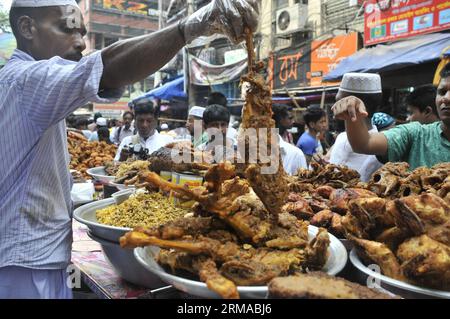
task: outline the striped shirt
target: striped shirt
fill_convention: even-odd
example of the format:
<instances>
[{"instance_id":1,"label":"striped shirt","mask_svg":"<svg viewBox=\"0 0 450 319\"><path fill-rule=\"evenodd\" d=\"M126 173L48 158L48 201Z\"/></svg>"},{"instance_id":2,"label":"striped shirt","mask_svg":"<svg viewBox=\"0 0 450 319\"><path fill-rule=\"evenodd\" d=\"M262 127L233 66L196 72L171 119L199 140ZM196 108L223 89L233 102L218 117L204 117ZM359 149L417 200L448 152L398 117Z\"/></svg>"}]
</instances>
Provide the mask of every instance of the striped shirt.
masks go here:
<instances>
[{"instance_id":1,"label":"striped shirt","mask_svg":"<svg viewBox=\"0 0 450 319\"><path fill-rule=\"evenodd\" d=\"M70 192L72 181L68 170L69 158L64 118L79 107L89 102L110 102L119 98L123 90L106 90L99 93L99 85L103 69L101 53L97 52L77 62L65 60L59 57L37 61L23 51L15 50L10 60L0 71L0 145L0 267L11 266L18 266L36 269L63 269L70 261L72 238L71 228L72 206Z\"/></svg>"}]
</instances>

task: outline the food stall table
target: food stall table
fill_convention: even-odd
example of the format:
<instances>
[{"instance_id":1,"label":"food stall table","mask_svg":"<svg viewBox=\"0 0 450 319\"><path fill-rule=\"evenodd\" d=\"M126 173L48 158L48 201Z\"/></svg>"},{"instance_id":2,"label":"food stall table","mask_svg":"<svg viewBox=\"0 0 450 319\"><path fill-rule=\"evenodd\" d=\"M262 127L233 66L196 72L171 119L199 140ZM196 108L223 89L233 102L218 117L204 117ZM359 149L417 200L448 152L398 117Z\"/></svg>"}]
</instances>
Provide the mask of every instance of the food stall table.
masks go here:
<instances>
[{"instance_id":1,"label":"food stall table","mask_svg":"<svg viewBox=\"0 0 450 319\"><path fill-rule=\"evenodd\" d=\"M86 227L75 220L73 222L73 236L74 240L72 248L72 262L76 269L81 275L81 279L98 298L105 299L126 299L147 298L151 299L166 298L188 298L184 294L169 286L153 290L136 286L127 282L118 276L113 268L106 259L98 243L89 238Z\"/></svg>"}]
</instances>

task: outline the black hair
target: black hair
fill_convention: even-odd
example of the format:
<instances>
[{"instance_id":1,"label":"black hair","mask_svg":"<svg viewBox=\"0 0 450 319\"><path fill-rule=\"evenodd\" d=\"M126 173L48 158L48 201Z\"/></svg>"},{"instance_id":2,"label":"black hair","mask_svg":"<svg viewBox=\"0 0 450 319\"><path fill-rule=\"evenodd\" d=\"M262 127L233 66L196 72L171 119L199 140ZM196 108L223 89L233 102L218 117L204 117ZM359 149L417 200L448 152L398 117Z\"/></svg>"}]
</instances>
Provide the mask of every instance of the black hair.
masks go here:
<instances>
[{"instance_id":1,"label":"black hair","mask_svg":"<svg viewBox=\"0 0 450 319\"><path fill-rule=\"evenodd\" d=\"M207 105L221 105L225 107L227 107L227 99L224 94L223 94L219 92L212 92L209 96L208 98Z\"/></svg>"},{"instance_id":2,"label":"black hair","mask_svg":"<svg viewBox=\"0 0 450 319\"><path fill-rule=\"evenodd\" d=\"M89 123L88 119L84 118L78 118L75 123L76 128L78 128L82 126L87 126Z\"/></svg>"},{"instance_id":3,"label":"black hair","mask_svg":"<svg viewBox=\"0 0 450 319\"><path fill-rule=\"evenodd\" d=\"M94 122L96 122L98 118L99 118L103 117L101 113L100 112L96 112L94 115Z\"/></svg>"},{"instance_id":4,"label":"black hair","mask_svg":"<svg viewBox=\"0 0 450 319\"><path fill-rule=\"evenodd\" d=\"M272 107L273 114L272 118L274 119L276 123L278 123L284 118L289 116L290 114L288 113L292 110L291 109L290 107L286 105L274 104Z\"/></svg>"},{"instance_id":5,"label":"black hair","mask_svg":"<svg viewBox=\"0 0 450 319\"><path fill-rule=\"evenodd\" d=\"M438 115L436 108L435 102L437 91L435 87L431 85L425 85L415 88L414 90L406 99L406 104L410 106L418 108L420 112L424 112L429 105L431 107L434 114Z\"/></svg>"},{"instance_id":6,"label":"black hair","mask_svg":"<svg viewBox=\"0 0 450 319\"><path fill-rule=\"evenodd\" d=\"M125 111L122 116L122 118L125 118L126 115L131 115L133 119L134 117L134 116L133 112L129 111Z\"/></svg>"},{"instance_id":7,"label":"black hair","mask_svg":"<svg viewBox=\"0 0 450 319\"><path fill-rule=\"evenodd\" d=\"M230 119L230 114L229 110L225 107L221 105L215 104L214 104L212 105L207 106L203 114L203 121L205 125L206 125L213 122L221 121L229 123Z\"/></svg>"},{"instance_id":8,"label":"black hair","mask_svg":"<svg viewBox=\"0 0 450 319\"><path fill-rule=\"evenodd\" d=\"M117 124L117 119L110 119L112 120L108 121L108 127L115 127Z\"/></svg>"},{"instance_id":9,"label":"black hair","mask_svg":"<svg viewBox=\"0 0 450 319\"><path fill-rule=\"evenodd\" d=\"M142 115L143 114L151 114L156 117L156 111L152 101L148 98L142 98L137 100L133 101L133 104L134 116Z\"/></svg>"},{"instance_id":10,"label":"black hair","mask_svg":"<svg viewBox=\"0 0 450 319\"><path fill-rule=\"evenodd\" d=\"M324 117L326 117L326 112L322 109L319 107L309 107L303 114L303 116L305 123L308 126L308 128L310 123L315 123L317 122Z\"/></svg>"},{"instance_id":11,"label":"black hair","mask_svg":"<svg viewBox=\"0 0 450 319\"><path fill-rule=\"evenodd\" d=\"M290 109L290 107L286 105L274 104L272 107L273 114L272 117L275 122L275 126L280 130L280 134L284 134L285 130L285 129L281 127L281 121L285 118L290 116L291 107Z\"/></svg>"},{"instance_id":12,"label":"black hair","mask_svg":"<svg viewBox=\"0 0 450 319\"><path fill-rule=\"evenodd\" d=\"M440 74L441 78L445 78L450 76L450 63L447 63L441 71Z\"/></svg>"},{"instance_id":13,"label":"black hair","mask_svg":"<svg viewBox=\"0 0 450 319\"><path fill-rule=\"evenodd\" d=\"M97 131L98 136L99 140L101 140L101 136L103 141L103 139L109 140L110 136L110 132L108 128L103 126L104 127L99 127Z\"/></svg>"},{"instance_id":14,"label":"black hair","mask_svg":"<svg viewBox=\"0 0 450 319\"><path fill-rule=\"evenodd\" d=\"M72 113L66 117L66 122L68 126L72 128L76 125L76 121L77 119L75 115L75 114Z\"/></svg>"}]
</instances>

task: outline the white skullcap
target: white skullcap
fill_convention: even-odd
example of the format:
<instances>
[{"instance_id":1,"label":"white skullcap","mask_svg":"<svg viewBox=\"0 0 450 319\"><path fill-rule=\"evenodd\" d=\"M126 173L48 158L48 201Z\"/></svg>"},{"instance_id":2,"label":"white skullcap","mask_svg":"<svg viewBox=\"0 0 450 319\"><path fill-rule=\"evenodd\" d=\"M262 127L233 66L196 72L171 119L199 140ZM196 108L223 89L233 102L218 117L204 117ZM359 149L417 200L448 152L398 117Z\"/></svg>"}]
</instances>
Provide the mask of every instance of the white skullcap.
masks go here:
<instances>
[{"instance_id":1,"label":"white skullcap","mask_svg":"<svg viewBox=\"0 0 450 319\"><path fill-rule=\"evenodd\" d=\"M161 129L164 130L170 129L169 128L168 124L164 123L161 125Z\"/></svg>"},{"instance_id":2,"label":"white skullcap","mask_svg":"<svg viewBox=\"0 0 450 319\"><path fill-rule=\"evenodd\" d=\"M194 116L199 118L203 118L203 114L206 108L198 106L193 106L189 111L188 115L190 116Z\"/></svg>"},{"instance_id":3,"label":"white skullcap","mask_svg":"<svg viewBox=\"0 0 450 319\"><path fill-rule=\"evenodd\" d=\"M344 92L355 93L369 94L382 93L381 79L380 75L376 74L366 73L346 73L343 77L339 90Z\"/></svg>"},{"instance_id":4,"label":"white skullcap","mask_svg":"<svg viewBox=\"0 0 450 319\"><path fill-rule=\"evenodd\" d=\"M107 126L107 119L105 118L99 117L101 118L97 118L96 123L99 126Z\"/></svg>"},{"instance_id":5,"label":"white skullcap","mask_svg":"<svg viewBox=\"0 0 450 319\"><path fill-rule=\"evenodd\" d=\"M70 5L78 7L77 1L73 0L13 0L11 7L38 7L57 6Z\"/></svg>"}]
</instances>

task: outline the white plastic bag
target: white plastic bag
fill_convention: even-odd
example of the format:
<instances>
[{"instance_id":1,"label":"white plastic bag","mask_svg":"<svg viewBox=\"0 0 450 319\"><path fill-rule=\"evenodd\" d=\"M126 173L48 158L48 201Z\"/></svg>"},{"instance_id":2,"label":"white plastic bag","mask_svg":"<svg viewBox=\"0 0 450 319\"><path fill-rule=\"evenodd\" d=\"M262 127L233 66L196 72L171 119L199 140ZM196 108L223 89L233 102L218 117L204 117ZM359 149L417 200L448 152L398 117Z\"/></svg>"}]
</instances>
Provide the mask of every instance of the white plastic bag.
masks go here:
<instances>
[{"instance_id":1,"label":"white plastic bag","mask_svg":"<svg viewBox=\"0 0 450 319\"><path fill-rule=\"evenodd\" d=\"M71 192L71 198L75 205L88 202L93 201L93 197L95 193L95 188L93 183L90 182L86 183L74 183Z\"/></svg>"},{"instance_id":2,"label":"white plastic bag","mask_svg":"<svg viewBox=\"0 0 450 319\"><path fill-rule=\"evenodd\" d=\"M244 28L247 27L253 32L257 30L259 15L259 0L212 0L209 4L203 7L194 13L185 20L183 25L186 42L189 43L198 37L203 36L208 36L219 33L228 36L232 42L239 43L244 39Z\"/></svg>"}]
</instances>

